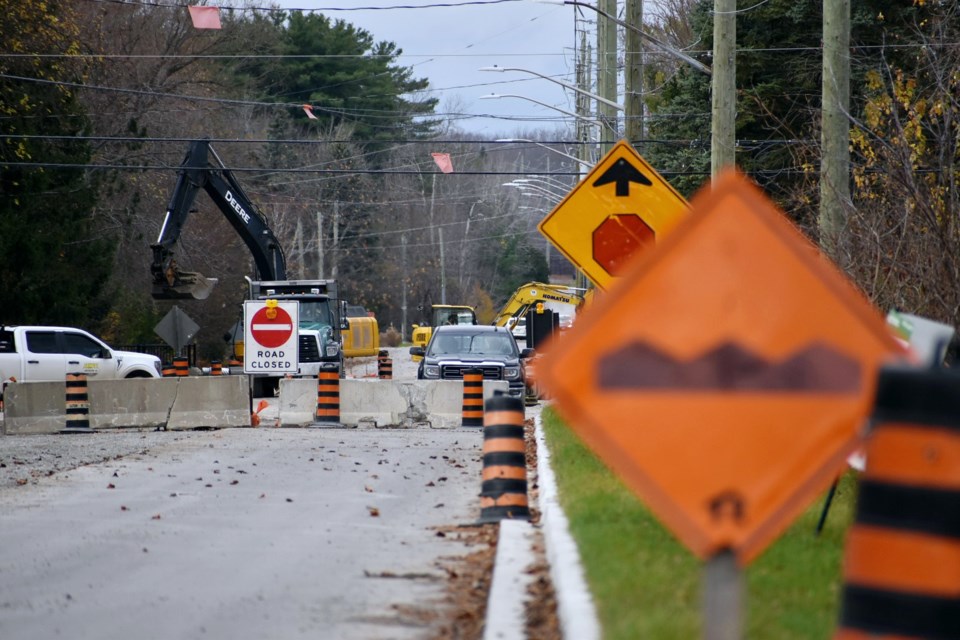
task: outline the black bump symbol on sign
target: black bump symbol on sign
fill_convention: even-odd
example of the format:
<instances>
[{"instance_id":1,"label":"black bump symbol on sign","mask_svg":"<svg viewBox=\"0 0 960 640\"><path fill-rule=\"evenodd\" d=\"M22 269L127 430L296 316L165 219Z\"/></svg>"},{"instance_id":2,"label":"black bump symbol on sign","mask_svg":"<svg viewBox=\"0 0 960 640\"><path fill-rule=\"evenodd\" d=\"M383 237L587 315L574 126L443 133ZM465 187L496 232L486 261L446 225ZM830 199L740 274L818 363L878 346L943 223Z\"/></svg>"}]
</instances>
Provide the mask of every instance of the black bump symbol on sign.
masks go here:
<instances>
[{"instance_id":1,"label":"black bump symbol on sign","mask_svg":"<svg viewBox=\"0 0 960 640\"><path fill-rule=\"evenodd\" d=\"M653 182L632 165L624 159L620 158L597 179L593 184L594 187L600 186L611 183L616 183L615 195L618 197L624 197L629 196L629 185L632 181L645 186L652 186Z\"/></svg>"},{"instance_id":2,"label":"black bump symbol on sign","mask_svg":"<svg viewBox=\"0 0 960 640\"><path fill-rule=\"evenodd\" d=\"M728 518L739 524L743 519L745 510L743 497L737 491L730 490L719 493L709 500L708 505L709 510L713 519L717 521Z\"/></svg>"}]
</instances>

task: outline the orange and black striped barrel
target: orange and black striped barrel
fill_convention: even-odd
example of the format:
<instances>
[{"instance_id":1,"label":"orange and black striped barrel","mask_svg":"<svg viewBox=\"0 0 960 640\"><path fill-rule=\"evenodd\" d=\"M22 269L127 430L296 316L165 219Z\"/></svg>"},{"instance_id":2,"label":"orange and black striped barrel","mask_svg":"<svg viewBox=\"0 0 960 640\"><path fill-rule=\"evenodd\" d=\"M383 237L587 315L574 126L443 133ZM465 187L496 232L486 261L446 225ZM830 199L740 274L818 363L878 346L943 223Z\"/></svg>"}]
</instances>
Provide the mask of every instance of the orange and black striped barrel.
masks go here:
<instances>
[{"instance_id":1,"label":"orange and black striped barrel","mask_svg":"<svg viewBox=\"0 0 960 640\"><path fill-rule=\"evenodd\" d=\"M65 404L66 416L65 427L60 433L83 433L92 432L89 421L89 400L86 375L82 373L67 373L65 381Z\"/></svg>"},{"instance_id":2,"label":"orange and black striped barrel","mask_svg":"<svg viewBox=\"0 0 960 640\"><path fill-rule=\"evenodd\" d=\"M163 364L162 371L162 377L173 377L176 375L176 371L172 362L167 362Z\"/></svg>"},{"instance_id":3,"label":"orange and black striped barrel","mask_svg":"<svg viewBox=\"0 0 960 640\"><path fill-rule=\"evenodd\" d=\"M213 360L211 363L211 375L216 376L221 376L223 372L222 369L222 365L221 361L217 360Z\"/></svg>"},{"instance_id":4,"label":"orange and black striped barrel","mask_svg":"<svg viewBox=\"0 0 960 640\"><path fill-rule=\"evenodd\" d=\"M184 377L189 375L189 363L188 358L179 356L174 358L174 363L175 375L179 377Z\"/></svg>"},{"instance_id":5,"label":"orange and black striped barrel","mask_svg":"<svg viewBox=\"0 0 960 640\"><path fill-rule=\"evenodd\" d=\"M849 531L844 554L844 578L840 622L834 640L883 639L937 639L960 638L960 375L946 370L885 368L880 373L871 429L866 446L866 469L861 479L854 523Z\"/></svg>"},{"instance_id":6,"label":"orange and black striped barrel","mask_svg":"<svg viewBox=\"0 0 960 640\"><path fill-rule=\"evenodd\" d=\"M339 387L340 380L338 371L321 371L318 375L317 400L315 419L315 423L335 424L340 422L340 400Z\"/></svg>"},{"instance_id":7,"label":"orange and black striped barrel","mask_svg":"<svg viewBox=\"0 0 960 640\"><path fill-rule=\"evenodd\" d=\"M378 379L392 379L392 359L388 357L388 351L380 351L378 357Z\"/></svg>"},{"instance_id":8,"label":"orange and black striped barrel","mask_svg":"<svg viewBox=\"0 0 960 640\"><path fill-rule=\"evenodd\" d=\"M484 427L483 386L483 373L481 369L466 369L463 374L462 427Z\"/></svg>"},{"instance_id":9,"label":"orange and black striped barrel","mask_svg":"<svg viewBox=\"0 0 960 640\"><path fill-rule=\"evenodd\" d=\"M524 427L524 407L522 399L497 394L486 402L484 416L483 464L482 476L480 523L491 523L506 519L529 520Z\"/></svg>"}]
</instances>

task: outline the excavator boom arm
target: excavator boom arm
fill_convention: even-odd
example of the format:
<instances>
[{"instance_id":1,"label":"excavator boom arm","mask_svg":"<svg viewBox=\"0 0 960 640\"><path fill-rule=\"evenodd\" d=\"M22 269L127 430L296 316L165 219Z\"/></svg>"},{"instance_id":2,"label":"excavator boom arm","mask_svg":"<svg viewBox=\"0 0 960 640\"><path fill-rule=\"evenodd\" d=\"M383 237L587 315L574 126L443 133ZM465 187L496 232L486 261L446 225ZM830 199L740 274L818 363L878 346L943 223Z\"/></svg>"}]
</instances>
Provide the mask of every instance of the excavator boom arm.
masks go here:
<instances>
[{"instance_id":1,"label":"excavator boom arm","mask_svg":"<svg viewBox=\"0 0 960 640\"><path fill-rule=\"evenodd\" d=\"M585 301L580 290L570 287L535 282L525 284L518 288L496 316L493 322L494 326L506 326L509 319L524 316L531 306L539 302L551 301L579 306Z\"/></svg>"},{"instance_id":2,"label":"excavator boom arm","mask_svg":"<svg viewBox=\"0 0 960 640\"><path fill-rule=\"evenodd\" d=\"M174 260L173 247L179 239L198 192L201 188L205 190L250 250L256 265L258 279L271 280L286 280L285 257L277 239L260 213L246 195L237 181L216 155L207 140L198 140L191 143L180 169L176 185L170 200L158 240L151 246L153 253L151 271L153 278L153 297L160 299L202 299L207 297L216 281L194 272L181 271ZM218 164L214 166L208 158L212 155Z\"/></svg>"}]
</instances>

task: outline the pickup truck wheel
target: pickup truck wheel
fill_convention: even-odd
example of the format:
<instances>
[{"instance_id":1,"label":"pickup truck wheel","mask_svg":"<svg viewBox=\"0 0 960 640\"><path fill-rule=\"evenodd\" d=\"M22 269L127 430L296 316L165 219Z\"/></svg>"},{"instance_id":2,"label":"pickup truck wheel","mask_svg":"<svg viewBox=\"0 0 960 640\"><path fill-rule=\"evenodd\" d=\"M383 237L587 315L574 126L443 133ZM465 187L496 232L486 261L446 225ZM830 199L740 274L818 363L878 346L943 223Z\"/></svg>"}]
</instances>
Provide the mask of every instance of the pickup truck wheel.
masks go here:
<instances>
[{"instance_id":1,"label":"pickup truck wheel","mask_svg":"<svg viewBox=\"0 0 960 640\"><path fill-rule=\"evenodd\" d=\"M148 378L152 377L148 373L140 371L133 371L135 372L128 373L125 377L125 379Z\"/></svg>"}]
</instances>

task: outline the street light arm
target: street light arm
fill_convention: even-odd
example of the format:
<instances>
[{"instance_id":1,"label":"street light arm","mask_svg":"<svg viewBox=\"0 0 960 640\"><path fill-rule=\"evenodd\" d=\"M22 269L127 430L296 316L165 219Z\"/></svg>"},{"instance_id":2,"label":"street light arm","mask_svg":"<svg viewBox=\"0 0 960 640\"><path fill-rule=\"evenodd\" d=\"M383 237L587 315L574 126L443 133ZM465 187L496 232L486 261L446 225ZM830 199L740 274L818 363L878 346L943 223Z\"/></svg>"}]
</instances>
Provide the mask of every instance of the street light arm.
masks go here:
<instances>
[{"instance_id":1,"label":"street light arm","mask_svg":"<svg viewBox=\"0 0 960 640\"><path fill-rule=\"evenodd\" d=\"M559 112L577 119L584 120L596 123L599 120L592 118L588 118L568 110L563 109L535 99L515 94L498 94L492 93L481 97L478 99L490 99L513 98L521 99L538 104L542 106Z\"/></svg>"},{"instance_id":2,"label":"street light arm","mask_svg":"<svg viewBox=\"0 0 960 640\"><path fill-rule=\"evenodd\" d=\"M560 85L575 92L585 95L617 110L623 111L624 107L615 102L569 83L535 71L521 68L507 68L495 65L488 67L481 67L478 71L493 71L497 72L514 71L528 73Z\"/></svg>"},{"instance_id":3,"label":"street light arm","mask_svg":"<svg viewBox=\"0 0 960 640\"><path fill-rule=\"evenodd\" d=\"M708 75L712 75L711 68L682 52L664 43L635 26L627 23L593 5L575 0L531 0L537 2L551 4L568 5L586 8L591 10L605 17L618 25L631 30L637 33L643 38L658 48L686 62L696 69Z\"/></svg>"}]
</instances>

